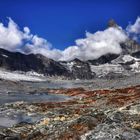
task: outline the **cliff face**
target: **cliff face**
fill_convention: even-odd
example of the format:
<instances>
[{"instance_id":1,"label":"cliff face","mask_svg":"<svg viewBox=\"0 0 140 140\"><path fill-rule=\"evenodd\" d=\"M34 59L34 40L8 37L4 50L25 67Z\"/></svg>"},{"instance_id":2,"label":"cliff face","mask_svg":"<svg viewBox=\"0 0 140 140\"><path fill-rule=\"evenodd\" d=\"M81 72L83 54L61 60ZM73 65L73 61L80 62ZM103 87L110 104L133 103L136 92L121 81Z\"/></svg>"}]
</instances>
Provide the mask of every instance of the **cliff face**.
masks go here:
<instances>
[{"instance_id":1,"label":"cliff face","mask_svg":"<svg viewBox=\"0 0 140 140\"><path fill-rule=\"evenodd\" d=\"M67 72L66 68L63 67L60 63L53 60L47 58L41 55L37 55L31 54L28 55L22 54L18 52L15 53L7 51L3 49L0 49L0 67L12 71L22 71L26 72L29 71L33 71L44 74L45 75L56 75L60 76L66 74Z\"/></svg>"}]
</instances>

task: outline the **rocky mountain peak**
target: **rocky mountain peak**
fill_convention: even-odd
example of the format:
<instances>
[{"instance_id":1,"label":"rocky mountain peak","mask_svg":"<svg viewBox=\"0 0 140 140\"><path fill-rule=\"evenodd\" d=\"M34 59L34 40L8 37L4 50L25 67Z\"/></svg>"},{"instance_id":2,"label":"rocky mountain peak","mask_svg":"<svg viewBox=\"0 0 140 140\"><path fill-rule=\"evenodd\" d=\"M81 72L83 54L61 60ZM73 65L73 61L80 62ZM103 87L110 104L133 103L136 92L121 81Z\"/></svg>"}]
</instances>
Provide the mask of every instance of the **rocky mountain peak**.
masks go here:
<instances>
[{"instance_id":1,"label":"rocky mountain peak","mask_svg":"<svg viewBox=\"0 0 140 140\"><path fill-rule=\"evenodd\" d=\"M116 20L113 19L109 20L108 25L108 27L118 27L118 24L114 21Z\"/></svg>"},{"instance_id":2,"label":"rocky mountain peak","mask_svg":"<svg viewBox=\"0 0 140 140\"><path fill-rule=\"evenodd\" d=\"M84 62L77 58L74 59L69 62L73 62L77 64L80 63Z\"/></svg>"}]
</instances>

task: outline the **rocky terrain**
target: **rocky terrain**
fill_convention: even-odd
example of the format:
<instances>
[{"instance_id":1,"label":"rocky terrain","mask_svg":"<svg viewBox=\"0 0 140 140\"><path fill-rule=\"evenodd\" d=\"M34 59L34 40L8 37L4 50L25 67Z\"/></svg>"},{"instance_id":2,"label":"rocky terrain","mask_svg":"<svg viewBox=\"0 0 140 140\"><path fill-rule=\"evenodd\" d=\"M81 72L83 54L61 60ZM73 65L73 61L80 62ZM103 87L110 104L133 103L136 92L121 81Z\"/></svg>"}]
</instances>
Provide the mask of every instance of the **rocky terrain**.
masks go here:
<instances>
[{"instance_id":1,"label":"rocky terrain","mask_svg":"<svg viewBox=\"0 0 140 140\"><path fill-rule=\"evenodd\" d=\"M140 104L139 100L140 96L140 87L138 81L140 75L136 75L137 78L131 77L129 79L123 78L119 78L111 81L102 79L98 80L96 85L94 81L70 81L57 81L50 80L46 82L26 82L0 81L0 91L1 95L0 104L0 139L4 140L71 140L139 140L140 138ZM133 82L132 78L134 78L138 82ZM120 84L115 83L118 81ZM81 88L83 84L83 88Z\"/></svg>"}]
</instances>

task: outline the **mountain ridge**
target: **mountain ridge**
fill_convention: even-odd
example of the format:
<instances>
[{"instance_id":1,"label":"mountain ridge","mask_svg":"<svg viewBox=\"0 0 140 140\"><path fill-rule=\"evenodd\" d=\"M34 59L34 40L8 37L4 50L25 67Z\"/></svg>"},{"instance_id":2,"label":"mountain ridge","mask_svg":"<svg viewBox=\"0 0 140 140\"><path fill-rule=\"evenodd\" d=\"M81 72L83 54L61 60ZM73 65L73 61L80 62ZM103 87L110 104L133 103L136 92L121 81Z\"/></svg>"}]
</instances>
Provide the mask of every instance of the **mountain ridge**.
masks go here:
<instances>
[{"instance_id":1,"label":"mountain ridge","mask_svg":"<svg viewBox=\"0 0 140 140\"><path fill-rule=\"evenodd\" d=\"M40 54L24 54L20 52L11 52L2 48L0 48L0 68L11 71L21 71L25 72L32 71L36 72L45 76L55 76L62 77L66 79L92 79L95 77L105 77L111 74L111 77L113 74L118 75L126 75L128 74L140 72L140 44L138 43L134 40L128 37L126 41L119 44L122 50L121 54L108 53L97 58L92 60L83 61L77 58L74 59L70 61L56 61L52 59L46 57ZM108 27L117 28L119 28L118 24L113 20L109 20Z\"/></svg>"}]
</instances>

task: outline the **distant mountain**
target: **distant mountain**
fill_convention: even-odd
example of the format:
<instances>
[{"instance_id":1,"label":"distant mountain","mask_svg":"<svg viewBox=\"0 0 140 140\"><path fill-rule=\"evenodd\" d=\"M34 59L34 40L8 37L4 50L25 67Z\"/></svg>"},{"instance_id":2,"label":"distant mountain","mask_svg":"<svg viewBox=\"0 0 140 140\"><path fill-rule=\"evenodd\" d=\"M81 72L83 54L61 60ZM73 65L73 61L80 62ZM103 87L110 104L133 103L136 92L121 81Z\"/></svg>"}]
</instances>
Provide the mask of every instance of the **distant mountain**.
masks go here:
<instances>
[{"instance_id":1,"label":"distant mountain","mask_svg":"<svg viewBox=\"0 0 140 140\"><path fill-rule=\"evenodd\" d=\"M138 58L140 58L140 51L139 51L132 53L132 56Z\"/></svg>"},{"instance_id":2,"label":"distant mountain","mask_svg":"<svg viewBox=\"0 0 140 140\"><path fill-rule=\"evenodd\" d=\"M118 28L119 27L117 23L116 23L114 19L110 19L108 23L108 27L113 27Z\"/></svg>"},{"instance_id":3,"label":"distant mountain","mask_svg":"<svg viewBox=\"0 0 140 140\"><path fill-rule=\"evenodd\" d=\"M38 54L37 55L31 54L27 55L17 52L10 52L6 50L2 49L0 49L0 68L5 69L11 71L21 71L26 72L33 71L38 73L43 74L46 76L59 76L64 77L68 79L91 79L94 77L94 73L92 72L91 72L89 64L85 62L79 61L81 60L76 59L70 62L58 62L48 58L42 55Z\"/></svg>"},{"instance_id":4,"label":"distant mountain","mask_svg":"<svg viewBox=\"0 0 140 140\"><path fill-rule=\"evenodd\" d=\"M111 63L110 62L120 56L116 54L107 54L102 56L97 59L92 60L88 60L89 63L93 65L98 65L107 63Z\"/></svg>"},{"instance_id":5,"label":"distant mountain","mask_svg":"<svg viewBox=\"0 0 140 140\"><path fill-rule=\"evenodd\" d=\"M71 61L66 62L58 62L51 59L45 57L39 54L36 55L32 54L27 55L17 52L10 52L6 50L2 49L0 49L0 68L3 69L10 71L20 71L27 72L32 71L36 72L40 74L44 74L46 76L52 76L61 77L67 79L92 79L95 77L118 77L129 74L140 72L140 51L135 52L131 53L117 55L113 54L109 54L102 56L99 58L95 60L91 60L87 61L84 62L78 59L75 59Z\"/></svg>"},{"instance_id":6,"label":"distant mountain","mask_svg":"<svg viewBox=\"0 0 140 140\"><path fill-rule=\"evenodd\" d=\"M112 77L116 78L117 76L120 77L125 75L129 75L135 73L140 73L140 44L130 38L128 38L125 42L120 44L120 45L122 49L122 53L120 54L107 54L102 56L97 59L85 61L82 61L78 59L75 59L71 61L65 61L61 62L55 61L44 56L39 54L35 55L36 54L28 54L30 55L23 54L19 52L10 52L6 50L2 49L0 49L0 68L3 69L11 71L19 71L28 72L33 71L46 76L53 76L60 77L68 79L92 79L95 77ZM110 20L108 24L109 27L119 28L119 27L114 20Z\"/></svg>"},{"instance_id":7,"label":"distant mountain","mask_svg":"<svg viewBox=\"0 0 140 140\"><path fill-rule=\"evenodd\" d=\"M56 75L60 76L64 75L67 75L67 71L65 67L58 62L55 61L47 58L39 54L36 55L32 54L27 55L17 52L10 52L6 50L2 49L0 49L0 67L12 71L22 71L26 72L30 71L34 71L38 73L41 73L45 75L51 75L49 76Z\"/></svg>"},{"instance_id":8,"label":"distant mountain","mask_svg":"<svg viewBox=\"0 0 140 140\"><path fill-rule=\"evenodd\" d=\"M76 58L77 59L75 59L71 61L65 62L61 62L62 65L66 67L68 71L70 71L71 76L70 77L72 76L74 79L91 79L95 77L95 73L91 71L90 64L88 62L84 62Z\"/></svg>"}]
</instances>

